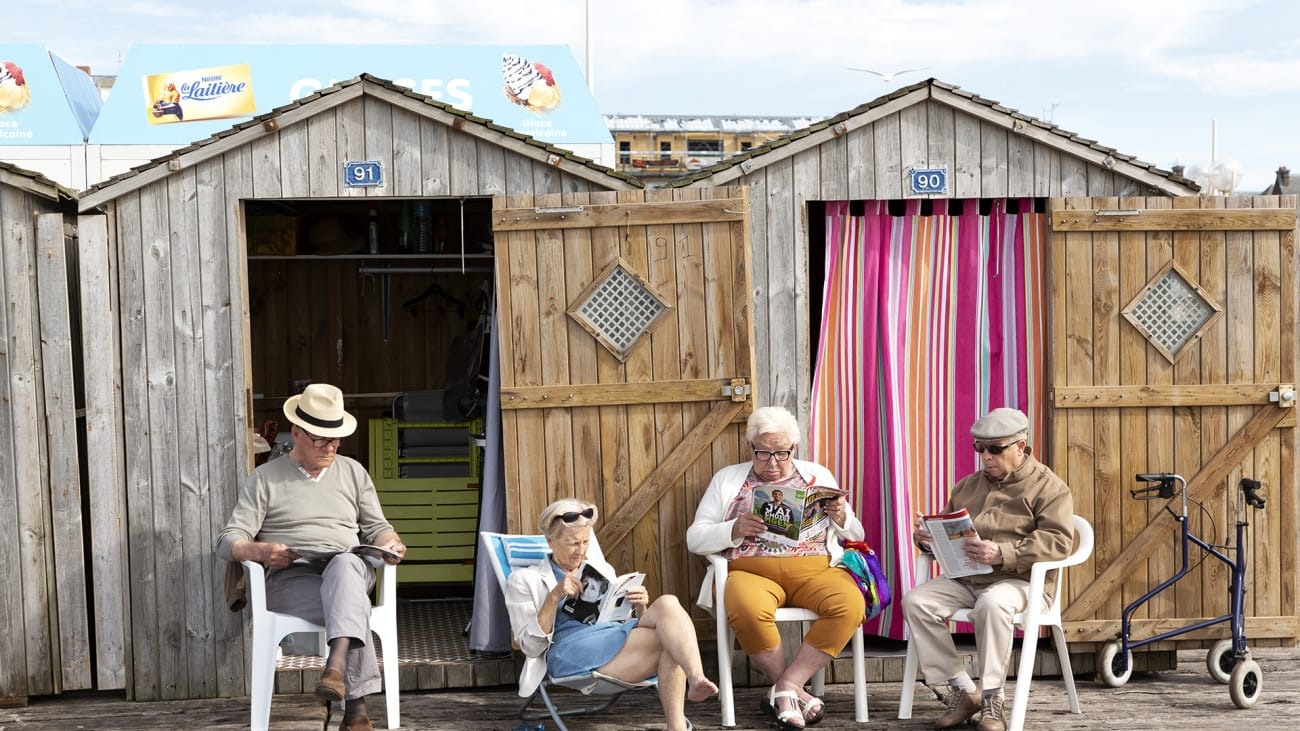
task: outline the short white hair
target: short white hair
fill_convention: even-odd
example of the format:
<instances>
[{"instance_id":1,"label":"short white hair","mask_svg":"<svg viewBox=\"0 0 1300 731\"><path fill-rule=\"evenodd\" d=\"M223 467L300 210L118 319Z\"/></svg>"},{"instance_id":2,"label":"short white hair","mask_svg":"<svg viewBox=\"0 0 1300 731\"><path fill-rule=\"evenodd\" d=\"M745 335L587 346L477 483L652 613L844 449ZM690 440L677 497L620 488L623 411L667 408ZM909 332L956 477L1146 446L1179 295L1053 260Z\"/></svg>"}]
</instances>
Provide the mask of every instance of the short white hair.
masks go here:
<instances>
[{"instance_id":1,"label":"short white hair","mask_svg":"<svg viewBox=\"0 0 1300 731\"><path fill-rule=\"evenodd\" d=\"M751 445L759 437L766 434L780 434L788 437L793 448L799 444L801 431L796 418L785 407L775 406L768 406L756 409L752 412L747 421L746 436Z\"/></svg>"},{"instance_id":2,"label":"short white hair","mask_svg":"<svg viewBox=\"0 0 1300 731\"><path fill-rule=\"evenodd\" d=\"M598 511L595 506L575 498L563 498L550 504L543 510L538 519L538 531L549 540L555 539L566 529L576 527L585 527L594 524L599 515ZM590 519L580 516L573 522L567 523L560 519L563 514L571 512L580 513L588 508L593 508L593 515Z\"/></svg>"}]
</instances>

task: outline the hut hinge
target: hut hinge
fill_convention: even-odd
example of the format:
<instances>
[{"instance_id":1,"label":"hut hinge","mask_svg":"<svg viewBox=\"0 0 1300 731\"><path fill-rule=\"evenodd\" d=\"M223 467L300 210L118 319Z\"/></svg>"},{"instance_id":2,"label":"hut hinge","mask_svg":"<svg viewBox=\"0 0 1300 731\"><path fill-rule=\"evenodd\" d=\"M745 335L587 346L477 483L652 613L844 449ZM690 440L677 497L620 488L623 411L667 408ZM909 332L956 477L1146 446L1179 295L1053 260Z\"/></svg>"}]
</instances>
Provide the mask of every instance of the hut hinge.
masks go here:
<instances>
[{"instance_id":1,"label":"hut hinge","mask_svg":"<svg viewBox=\"0 0 1300 731\"><path fill-rule=\"evenodd\" d=\"M1282 408L1294 407L1296 402L1296 392L1293 384L1280 384L1275 391L1270 392L1269 397L1270 402L1275 403Z\"/></svg>"},{"instance_id":2,"label":"hut hinge","mask_svg":"<svg viewBox=\"0 0 1300 731\"><path fill-rule=\"evenodd\" d=\"M743 402L750 396L752 388L743 378L737 378L731 379L729 384L724 386L722 390L723 396L728 398L734 402Z\"/></svg>"}]
</instances>

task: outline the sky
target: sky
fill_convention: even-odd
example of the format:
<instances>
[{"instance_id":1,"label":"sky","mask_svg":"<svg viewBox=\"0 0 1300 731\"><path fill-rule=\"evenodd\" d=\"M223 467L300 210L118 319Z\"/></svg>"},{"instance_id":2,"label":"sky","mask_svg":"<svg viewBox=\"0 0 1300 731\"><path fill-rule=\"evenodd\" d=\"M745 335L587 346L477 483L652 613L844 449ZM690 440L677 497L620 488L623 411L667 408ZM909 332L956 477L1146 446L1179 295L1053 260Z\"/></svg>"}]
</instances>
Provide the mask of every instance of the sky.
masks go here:
<instances>
[{"instance_id":1,"label":"sky","mask_svg":"<svg viewBox=\"0 0 1300 731\"><path fill-rule=\"evenodd\" d=\"M398 44L561 44L569 46L581 68L591 59L589 82L602 113L654 115L830 116L930 76L1166 169L1181 163L1192 173L1209 170L1212 161L1237 176L1236 193L1257 193L1272 183L1279 165L1300 169L1300 6L1295 0L700 0L310 0L228 0L220 4L157 1L40 0L7 4L0 43L40 44L71 63L90 67L94 74L115 74L132 43ZM889 81L849 67L889 73L916 68Z\"/></svg>"}]
</instances>

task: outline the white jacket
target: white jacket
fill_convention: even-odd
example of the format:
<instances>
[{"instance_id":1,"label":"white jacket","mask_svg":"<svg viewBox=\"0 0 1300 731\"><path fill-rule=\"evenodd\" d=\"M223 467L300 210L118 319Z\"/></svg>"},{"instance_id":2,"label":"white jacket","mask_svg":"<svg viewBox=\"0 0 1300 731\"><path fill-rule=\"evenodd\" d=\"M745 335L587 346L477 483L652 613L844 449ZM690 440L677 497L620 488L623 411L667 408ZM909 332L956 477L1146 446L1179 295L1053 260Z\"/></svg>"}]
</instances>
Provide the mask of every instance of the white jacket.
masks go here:
<instances>
[{"instance_id":1,"label":"white jacket","mask_svg":"<svg viewBox=\"0 0 1300 731\"><path fill-rule=\"evenodd\" d=\"M753 463L746 462L722 468L714 475L699 505L693 522L686 532L687 548L693 553L705 556L739 546L744 538L732 539L732 530L735 520L724 520L726 511L743 485ZM827 532L827 548L831 558L831 565L837 564L844 551L838 539L863 540L865 536L863 527L851 507L847 507L845 526L839 527L832 521ZM794 460L794 465L807 484L839 486L829 470L814 462ZM713 569L711 564L706 572L696 604L711 611L713 606Z\"/></svg>"},{"instance_id":2,"label":"white jacket","mask_svg":"<svg viewBox=\"0 0 1300 731\"><path fill-rule=\"evenodd\" d=\"M525 656L524 666L520 676L518 693L520 697L531 697L546 676L546 653L551 645L553 632L542 632L538 620L538 615L547 595L558 583L552 570L549 556L536 564L514 570L508 578L505 599L516 643ZM617 575L612 566L605 561L602 556L595 556L589 549L586 562L612 581Z\"/></svg>"}]
</instances>

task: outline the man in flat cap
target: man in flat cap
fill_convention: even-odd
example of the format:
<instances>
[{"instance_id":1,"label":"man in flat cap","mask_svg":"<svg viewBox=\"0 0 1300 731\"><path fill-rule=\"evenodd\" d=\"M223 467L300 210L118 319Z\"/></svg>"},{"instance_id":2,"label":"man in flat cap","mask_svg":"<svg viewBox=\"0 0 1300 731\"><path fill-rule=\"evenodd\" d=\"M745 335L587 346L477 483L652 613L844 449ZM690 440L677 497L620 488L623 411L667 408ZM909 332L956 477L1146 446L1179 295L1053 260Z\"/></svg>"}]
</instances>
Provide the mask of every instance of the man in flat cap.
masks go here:
<instances>
[{"instance_id":1,"label":"man in flat cap","mask_svg":"<svg viewBox=\"0 0 1300 731\"><path fill-rule=\"evenodd\" d=\"M314 693L326 702L347 699L340 731L372 731L364 696L379 692L382 684L369 627L371 604L368 596L375 583L375 570L365 559L347 550L362 543L385 547L398 556L384 560L397 564L407 549L382 512L375 487L365 468L353 459L336 453L342 439L356 431L356 419L344 409L343 392L329 384L312 384L284 404L284 414L292 425L293 450L283 458L270 461L254 470L241 487L229 521L217 537L216 552L223 560L254 560L268 566L266 600L268 610L298 616L324 626L329 649L325 667Z\"/></svg>"},{"instance_id":2,"label":"man in flat cap","mask_svg":"<svg viewBox=\"0 0 1300 731\"><path fill-rule=\"evenodd\" d=\"M1072 496L1067 484L1034 457L1028 444L1028 418L1015 408L996 408L977 420L971 428L975 451L979 453L983 469L961 479L952 489L942 513L969 511L979 537L963 539L962 549L969 561L990 566L991 572L957 578L939 577L919 585L903 597L902 606L928 683L949 685L947 712L933 723L938 730L967 724L978 712L981 716L977 731L1006 731L1003 687L1012 651L1013 615L1026 609L1032 563L1067 558L1073 547ZM947 624L953 613L962 608L973 608L981 694L959 659ZM919 549L930 552L932 537L918 518L913 538Z\"/></svg>"}]
</instances>

